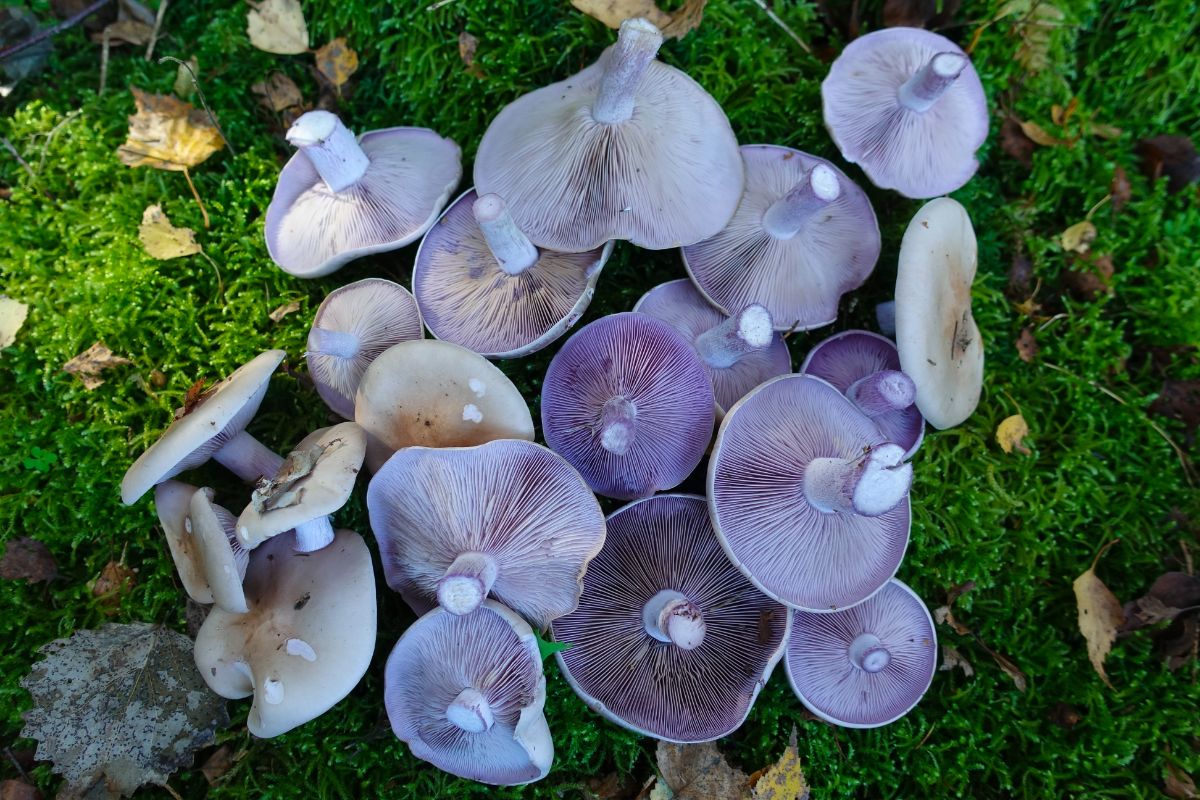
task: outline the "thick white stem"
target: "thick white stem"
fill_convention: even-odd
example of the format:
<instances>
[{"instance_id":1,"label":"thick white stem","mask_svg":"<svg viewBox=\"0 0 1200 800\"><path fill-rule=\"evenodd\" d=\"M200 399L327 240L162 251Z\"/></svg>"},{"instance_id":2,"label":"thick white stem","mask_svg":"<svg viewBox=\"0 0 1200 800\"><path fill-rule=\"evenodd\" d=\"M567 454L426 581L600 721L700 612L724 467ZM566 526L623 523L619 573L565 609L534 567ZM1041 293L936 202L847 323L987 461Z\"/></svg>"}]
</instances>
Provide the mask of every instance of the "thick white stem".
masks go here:
<instances>
[{"instance_id":1,"label":"thick white stem","mask_svg":"<svg viewBox=\"0 0 1200 800\"><path fill-rule=\"evenodd\" d=\"M333 541L335 534L328 516L322 516L296 526L295 531L295 543L293 549L298 552L312 552L322 549Z\"/></svg>"},{"instance_id":2,"label":"thick white stem","mask_svg":"<svg viewBox=\"0 0 1200 800\"><path fill-rule=\"evenodd\" d=\"M730 367L747 354L765 349L771 344L773 336L773 322L768 310L760 304L749 305L739 313L696 337L694 345L702 360L712 368L725 369Z\"/></svg>"},{"instance_id":3,"label":"thick white stem","mask_svg":"<svg viewBox=\"0 0 1200 800\"><path fill-rule=\"evenodd\" d=\"M474 217L494 257L502 270L509 275L519 275L535 265L539 257L538 250L520 230L503 200L497 194L488 194L477 198L473 205Z\"/></svg>"},{"instance_id":4,"label":"thick white stem","mask_svg":"<svg viewBox=\"0 0 1200 800\"><path fill-rule=\"evenodd\" d=\"M363 176L370 162L354 135L337 116L327 111L319 110L305 113L294 122L286 135L289 142L300 149L309 160L332 192L340 192L356 184Z\"/></svg>"},{"instance_id":5,"label":"thick white stem","mask_svg":"<svg viewBox=\"0 0 1200 800\"><path fill-rule=\"evenodd\" d=\"M482 733L490 729L494 724L494 714L486 697L475 688L469 687L459 693L446 709L446 717L449 722L467 733Z\"/></svg>"},{"instance_id":6,"label":"thick white stem","mask_svg":"<svg viewBox=\"0 0 1200 800\"><path fill-rule=\"evenodd\" d=\"M877 673L886 668L890 662L890 653L882 644L879 638L869 633L863 633L856 637L848 649L848 658L854 666L869 673Z\"/></svg>"},{"instance_id":7,"label":"thick white stem","mask_svg":"<svg viewBox=\"0 0 1200 800\"><path fill-rule=\"evenodd\" d=\"M803 489L807 503L823 513L852 513L869 517L879 516L895 508L908 494L912 477L912 465L902 462L904 449L892 443L884 443L869 449L864 455L853 459L831 458L816 458L809 463L803 476Z\"/></svg>"},{"instance_id":8,"label":"thick white stem","mask_svg":"<svg viewBox=\"0 0 1200 800\"><path fill-rule=\"evenodd\" d=\"M658 641L671 643L685 650L692 650L701 645L705 636L706 626L701 610L682 593L672 590L662 590L645 603L642 616L644 628L647 634Z\"/></svg>"},{"instance_id":9,"label":"thick white stem","mask_svg":"<svg viewBox=\"0 0 1200 800\"><path fill-rule=\"evenodd\" d=\"M636 436L636 421L637 413L635 405L625 398L618 396L607 401L602 411L599 431L601 447L615 455L622 456L628 452Z\"/></svg>"},{"instance_id":10,"label":"thick white stem","mask_svg":"<svg viewBox=\"0 0 1200 800\"><path fill-rule=\"evenodd\" d=\"M951 52L943 52L935 55L899 88L899 101L902 106L914 112L921 113L930 109L967 67L969 60L965 55Z\"/></svg>"},{"instance_id":11,"label":"thick white stem","mask_svg":"<svg viewBox=\"0 0 1200 800\"><path fill-rule=\"evenodd\" d=\"M241 431L213 455L214 460L224 466L244 481L257 482L260 478L274 476L283 463L283 458L266 447L245 431Z\"/></svg>"},{"instance_id":12,"label":"thick white stem","mask_svg":"<svg viewBox=\"0 0 1200 800\"><path fill-rule=\"evenodd\" d=\"M476 552L468 552L458 555L438 583L437 592L439 605L452 614L461 615L469 614L477 608L487 596L498 576L498 567L494 559L487 554Z\"/></svg>"},{"instance_id":13,"label":"thick white stem","mask_svg":"<svg viewBox=\"0 0 1200 800\"><path fill-rule=\"evenodd\" d=\"M359 351L361 344L360 337L352 333L314 327L310 331L307 338L307 349L309 353L334 357L344 359L350 359L356 356Z\"/></svg>"},{"instance_id":14,"label":"thick white stem","mask_svg":"<svg viewBox=\"0 0 1200 800\"><path fill-rule=\"evenodd\" d=\"M767 233L777 239L784 240L791 239L817 214L824 210L828 204L840 197L841 187L834 169L819 163L785 195L770 206L763 215L763 226Z\"/></svg>"},{"instance_id":15,"label":"thick white stem","mask_svg":"<svg viewBox=\"0 0 1200 800\"><path fill-rule=\"evenodd\" d=\"M617 41L606 64L596 102L593 108L593 119L604 124L613 124L623 122L631 118L637 90L647 67L654 59L663 41L662 33L652 24L643 18L626 19L621 25Z\"/></svg>"},{"instance_id":16,"label":"thick white stem","mask_svg":"<svg viewBox=\"0 0 1200 800\"><path fill-rule=\"evenodd\" d=\"M894 370L881 370L858 380L847 389L846 396L866 415L873 418L889 412L904 410L912 405L915 400L915 384L907 374Z\"/></svg>"}]
</instances>

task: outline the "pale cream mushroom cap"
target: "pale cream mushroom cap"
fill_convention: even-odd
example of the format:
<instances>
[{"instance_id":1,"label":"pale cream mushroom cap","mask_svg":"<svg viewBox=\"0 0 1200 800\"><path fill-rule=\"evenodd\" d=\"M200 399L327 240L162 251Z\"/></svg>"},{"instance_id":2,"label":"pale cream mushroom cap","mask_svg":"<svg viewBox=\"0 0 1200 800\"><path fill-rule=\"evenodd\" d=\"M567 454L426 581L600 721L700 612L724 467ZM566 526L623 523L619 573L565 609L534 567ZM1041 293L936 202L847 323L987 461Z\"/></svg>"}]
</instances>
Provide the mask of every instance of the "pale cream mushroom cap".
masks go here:
<instances>
[{"instance_id":1,"label":"pale cream mushroom cap","mask_svg":"<svg viewBox=\"0 0 1200 800\"><path fill-rule=\"evenodd\" d=\"M241 586L248 560L246 551L238 545L233 537L234 516L225 509L212 503L213 491L169 479L155 487L155 508L165 532L171 555L186 592L197 603L208 604L216 603L231 613L241 613L247 610Z\"/></svg>"},{"instance_id":2,"label":"pale cream mushroom cap","mask_svg":"<svg viewBox=\"0 0 1200 800\"><path fill-rule=\"evenodd\" d=\"M452 343L438 340L413 340L394 345L379 356L364 373L356 395L355 420L367 434L366 464L375 473L396 449L416 445L430 447L468 447L499 439L534 440L533 421L524 398L504 373L480 355Z\"/></svg>"},{"instance_id":3,"label":"pale cream mushroom cap","mask_svg":"<svg viewBox=\"0 0 1200 800\"><path fill-rule=\"evenodd\" d=\"M924 204L908 226L900 248L895 299L896 340L902 369L916 383L916 406L934 428L945 429L960 424L972 414L978 404L982 387L984 356L982 337L971 313L971 286L977 269L977 249L975 233L965 208L953 199L941 197Z\"/></svg>"}]
</instances>

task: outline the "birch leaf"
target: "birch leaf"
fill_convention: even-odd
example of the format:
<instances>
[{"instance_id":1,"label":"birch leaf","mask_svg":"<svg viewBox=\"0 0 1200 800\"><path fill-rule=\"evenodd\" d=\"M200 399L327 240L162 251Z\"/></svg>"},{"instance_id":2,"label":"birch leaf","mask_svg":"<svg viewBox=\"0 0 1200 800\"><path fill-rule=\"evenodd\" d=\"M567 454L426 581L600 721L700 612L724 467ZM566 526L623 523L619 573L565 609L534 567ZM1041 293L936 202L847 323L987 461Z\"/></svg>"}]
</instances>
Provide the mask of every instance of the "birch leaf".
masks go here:
<instances>
[{"instance_id":1,"label":"birch leaf","mask_svg":"<svg viewBox=\"0 0 1200 800\"><path fill-rule=\"evenodd\" d=\"M1073 585L1078 607L1078 626L1086 641L1089 660L1106 685L1111 689L1112 685L1104 669L1104 661L1116 638L1118 630L1124 622L1123 608L1119 601L1094 572L1100 558L1114 542L1110 542L1101 549L1089 569L1075 579Z\"/></svg>"},{"instance_id":2,"label":"birch leaf","mask_svg":"<svg viewBox=\"0 0 1200 800\"><path fill-rule=\"evenodd\" d=\"M307 26L299 0L264 0L256 5L252 3L247 19L247 31L251 44L258 49L275 54L292 55L308 52L309 36Z\"/></svg>"},{"instance_id":3,"label":"birch leaf","mask_svg":"<svg viewBox=\"0 0 1200 800\"><path fill-rule=\"evenodd\" d=\"M139 228L139 237L147 253L155 259L166 260L200 253L203 249L195 240L194 230L174 226L158 204L149 206L144 210L142 222Z\"/></svg>"}]
</instances>

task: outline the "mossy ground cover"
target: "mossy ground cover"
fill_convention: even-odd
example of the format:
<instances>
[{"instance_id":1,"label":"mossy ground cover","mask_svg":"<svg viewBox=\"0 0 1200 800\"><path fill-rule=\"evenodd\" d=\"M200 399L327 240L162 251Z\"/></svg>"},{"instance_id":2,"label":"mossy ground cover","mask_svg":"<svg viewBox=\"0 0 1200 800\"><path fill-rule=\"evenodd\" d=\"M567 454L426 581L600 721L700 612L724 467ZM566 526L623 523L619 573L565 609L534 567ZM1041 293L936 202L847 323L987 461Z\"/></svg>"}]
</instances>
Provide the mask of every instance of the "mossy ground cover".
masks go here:
<instances>
[{"instance_id":1,"label":"mossy ground cover","mask_svg":"<svg viewBox=\"0 0 1200 800\"><path fill-rule=\"evenodd\" d=\"M976 582L955 610L989 646L1010 658L1028 678L1021 692L975 639L939 625L939 635L973 664L975 675L940 671L921 706L892 726L870 732L836 729L807 718L778 670L744 727L720 746L749 772L777 759L794 724L814 797L1159 797L1168 764L1200 774L1200 691L1194 669L1167 670L1144 635L1119 642L1108 660L1109 690L1087 662L1071 585L1104 541L1119 538L1098 573L1122 600L1135 597L1196 538L1179 514L1200 518L1200 503L1164 433L1189 448L1187 431L1147 412L1165 377L1200 378L1194 355L1146 358L1152 347L1200 344L1200 208L1194 188L1174 195L1141 174L1133 143L1157 133L1194 133L1200 125L1200 53L1195 2L1063 2L1061 23L1044 27L1046 67L1032 75L1018 57L1032 30L995 1L966 3L945 33L965 44L978 36L973 55L994 113L977 178L953 195L969 209L979 236L980 271L973 293L988 363L982 403L966 425L929 435L915 460L913 540L900 574L933 608L956 583ZM318 90L306 57L271 56L249 46L242 3L203 1L171 6L159 54L198 59L203 88L232 145L192 172L213 221L207 230L181 174L122 166L115 157L134 107L128 85L168 93L176 70L114 50L106 95L96 96L99 51L78 28L58 36L51 69L4 100L0 132L22 154L34 175L0 151L0 268L0 290L30 305L29 321L0 359L0 540L29 535L50 547L62 576L49 584L1 583L0 596L0 744L19 750L32 745L18 736L30 700L18 683L45 642L108 621L155 620L183 630L185 603L149 501L122 507L116 487L125 468L161 431L195 379L221 377L266 347L286 348L289 372L276 377L251 432L280 451L329 418L303 376L304 337L313 311L329 289L367 275L407 282L414 248L353 263L330 278L305 282L281 273L266 257L261 220L287 150L274 116L257 105L248 87L280 68L313 100ZM457 0L427 12L426 3L313 0L304 5L314 45L344 35L363 61L340 111L356 131L398 124L429 126L461 143L468 168L482 130L505 102L587 65L613 35L563 2ZM449 777L412 758L390 733L381 703L383 662L411 616L397 596L382 589L376 661L353 695L318 720L276 740L252 741L243 725L248 702L230 703L234 722L220 737L245 754L211 789L196 769L171 781L183 797L587 797L586 780L616 772L640 783L652 772L654 744L608 725L583 707L550 663L547 711L558 751L554 771L532 788L495 790ZM663 59L686 70L722 103L741 142L778 142L837 159L821 121L819 87L827 64L805 53L750 0L712 0L699 30L664 47ZM890 294L899 239L919 203L871 189L886 243L880 264L865 288L846 299L834 327L789 338L797 364L814 341L835 330L871 326L874 303ZM1091 297L1062 292L1070 263L1058 235L1104 199L1117 165L1130 175L1132 200L1119 212L1100 206L1093 252L1112 257L1111 290ZM618 246L586 319L626 309L651 285L683 275L677 255ZM195 228L208 256L155 262L136 239L143 208L160 202L176 224ZM1029 169L1000 149L1001 108L1073 143L1035 149ZM99 339L134 363L107 372L104 386L88 392L61 365ZM86 587L108 561L121 559L137 570L136 585L111 617ZM1004 292L1009 265L1018 253L1030 258L1043 309L1030 319ZM810 3L776 1L774 11L805 40L842 44ZM1029 455L1002 453L992 437L999 421L1017 412L1030 423ZM501 365L534 405L550 352ZM338 525L369 533L361 493L335 518ZM195 477L232 499L240 487L217 467ZM456 43L462 30L479 38L475 70L464 67ZM1032 323L1041 353L1021 361L1013 341ZM1079 101L1065 129L1051 125L1051 107ZM1120 128L1114 139L1086 134L1088 120ZM294 299L301 310L274 324L268 312ZM21 461L33 446L54 453L52 463ZM862 19L878 25L881 2L862 2ZM57 782L44 764L32 776L48 792ZM1060 703L1078 710L1078 724L1062 725ZM6 757L0 777L17 774Z\"/></svg>"}]
</instances>

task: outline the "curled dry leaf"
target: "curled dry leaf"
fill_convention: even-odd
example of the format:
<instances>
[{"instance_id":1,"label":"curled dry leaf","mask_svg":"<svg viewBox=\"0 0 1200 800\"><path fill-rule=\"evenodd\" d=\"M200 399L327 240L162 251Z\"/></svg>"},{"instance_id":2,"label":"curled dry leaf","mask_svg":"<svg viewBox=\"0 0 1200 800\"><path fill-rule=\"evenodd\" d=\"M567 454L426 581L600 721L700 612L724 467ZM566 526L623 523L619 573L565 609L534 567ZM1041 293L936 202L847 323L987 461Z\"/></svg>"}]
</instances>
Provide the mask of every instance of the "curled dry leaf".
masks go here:
<instances>
[{"instance_id":1,"label":"curled dry leaf","mask_svg":"<svg viewBox=\"0 0 1200 800\"><path fill-rule=\"evenodd\" d=\"M315 56L315 63L318 71L334 88L340 94L342 86L348 81L350 77L358 68L358 57L357 52L347 46L345 38L339 37L317 50Z\"/></svg>"},{"instance_id":2,"label":"curled dry leaf","mask_svg":"<svg viewBox=\"0 0 1200 800\"><path fill-rule=\"evenodd\" d=\"M1090 245L1096 238L1098 233L1094 224L1086 220L1069 226L1061 235L1061 245L1065 251L1080 253L1086 253L1089 249Z\"/></svg>"},{"instance_id":3,"label":"curled dry leaf","mask_svg":"<svg viewBox=\"0 0 1200 800\"><path fill-rule=\"evenodd\" d=\"M275 112L280 112L294 106L300 106L303 102L302 94L294 82L286 75L279 71L274 71L268 75L266 79L255 83L251 87L251 91L258 96L262 105Z\"/></svg>"},{"instance_id":4,"label":"curled dry leaf","mask_svg":"<svg viewBox=\"0 0 1200 800\"><path fill-rule=\"evenodd\" d=\"M64 366L63 370L78 377L86 389L90 391L102 386L105 381L99 376L102 371L116 366L131 364L130 360L116 355L102 343L98 341L82 353L69 360Z\"/></svg>"},{"instance_id":5,"label":"curled dry leaf","mask_svg":"<svg viewBox=\"0 0 1200 800\"><path fill-rule=\"evenodd\" d=\"M138 112L129 118L130 125L127 140L117 151L121 162L132 167L148 166L162 170L180 171L198 165L224 146L224 142L220 134L204 112L196 109L191 104L168 95L149 94L135 87L132 89Z\"/></svg>"},{"instance_id":6,"label":"curled dry leaf","mask_svg":"<svg viewBox=\"0 0 1200 800\"><path fill-rule=\"evenodd\" d=\"M1041 146L1063 146L1070 145L1071 141L1053 136L1047 132L1039 125L1031 121L1020 121L1019 123L1021 130L1028 139Z\"/></svg>"},{"instance_id":7,"label":"curled dry leaf","mask_svg":"<svg viewBox=\"0 0 1200 800\"><path fill-rule=\"evenodd\" d=\"M142 221L139 227L139 237L147 253L155 259L164 260L193 255L201 252L202 248L195 240L195 232L188 228L175 227L170 221L159 205L155 204L144 209Z\"/></svg>"},{"instance_id":8,"label":"curled dry leaf","mask_svg":"<svg viewBox=\"0 0 1200 800\"><path fill-rule=\"evenodd\" d=\"M1115 541L1103 546L1088 570L1075 579L1073 585L1078 607L1078 626L1087 643L1088 656L1095 670L1109 688L1114 688L1104 669L1104 661L1116 638L1117 632L1125 620L1121 603L1094 572L1098 561Z\"/></svg>"},{"instance_id":9,"label":"curled dry leaf","mask_svg":"<svg viewBox=\"0 0 1200 800\"><path fill-rule=\"evenodd\" d=\"M707 0L687 0L677 9L670 13L664 12L651 0L571 0L572 5L577 9L614 29L619 28L622 21L630 18L643 17L660 29L666 38L681 38L700 25Z\"/></svg>"},{"instance_id":10,"label":"curled dry leaf","mask_svg":"<svg viewBox=\"0 0 1200 800\"><path fill-rule=\"evenodd\" d=\"M797 728L793 726L789 739L789 744L777 762L767 769L753 784L751 796L753 800L807 800L810 791L804 775L798 751Z\"/></svg>"},{"instance_id":11,"label":"curled dry leaf","mask_svg":"<svg viewBox=\"0 0 1200 800\"><path fill-rule=\"evenodd\" d=\"M1019 453L1026 455L1032 453L1023 443L1025 437L1029 435L1029 427L1022 415L1016 414L1006 418L998 425L995 435L996 441L1005 453L1011 453L1015 450Z\"/></svg>"},{"instance_id":12,"label":"curled dry leaf","mask_svg":"<svg viewBox=\"0 0 1200 800\"><path fill-rule=\"evenodd\" d=\"M251 44L258 49L275 54L292 55L308 52L309 36L307 26L299 0L264 0L256 4L252 3L247 19L247 31Z\"/></svg>"},{"instance_id":13,"label":"curled dry leaf","mask_svg":"<svg viewBox=\"0 0 1200 800\"><path fill-rule=\"evenodd\" d=\"M27 319L28 313L28 305L4 295L0 295L0 350L13 344L17 334Z\"/></svg>"},{"instance_id":14,"label":"curled dry leaf","mask_svg":"<svg viewBox=\"0 0 1200 800\"><path fill-rule=\"evenodd\" d=\"M729 765L714 743L710 742L698 744L678 744L661 741L657 745L656 758L661 781L670 791L662 791L662 786L656 786L651 798L671 798L675 800L712 800L716 798L739 800L750 797L746 774Z\"/></svg>"},{"instance_id":15,"label":"curled dry leaf","mask_svg":"<svg viewBox=\"0 0 1200 800\"><path fill-rule=\"evenodd\" d=\"M951 671L959 667L967 678L974 676L974 668L966 658L955 648L946 645L942 645L943 662L939 667L939 671Z\"/></svg>"},{"instance_id":16,"label":"curled dry leaf","mask_svg":"<svg viewBox=\"0 0 1200 800\"><path fill-rule=\"evenodd\" d=\"M299 311L300 307L299 301L292 301L280 306L268 314L270 320L277 323L286 316Z\"/></svg>"},{"instance_id":17,"label":"curled dry leaf","mask_svg":"<svg viewBox=\"0 0 1200 800\"><path fill-rule=\"evenodd\" d=\"M1112 200L1113 212L1120 212L1125 205L1130 201L1132 194L1132 188L1126 172L1122 167L1118 165L1114 168L1113 177L1110 186L1110 192Z\"/></svg>"},{"instance_id":18,"label":"curled dry leaf","mask_svg":"<svg viewBox=\"0 0 1200 800\"><path fill-rule=\"evenodd\" d=\"M210 786L216 784L232 767L234 763L233 748L228 744L224 744L212 753L205 761L201 768L203 775Z\"/></svg>"},{"instance_id":19,"label":"curled dry leaf","mask_svg":"<svg viewBox=\"0 0 1200 800\"><path fill-rule=\"evenodd\" d=\"M40 541L27 537L19 537L10 541L6 544L3 556L0 556L0 578L11 580L23 580L30 584L52 580L58 576L56 564L48 548Z\"/></svg>"},{"instance_id":20,"label":"curled dry leaf","mask_svg":"<svg viewBox=\"0 0 1200 800\"><path fill-rule=\"evenodd\" d=\"M122 597L127 594L134 588L136 572L121 561L109 561L96 578L88 583L88 588L106 614L114 614L119 610Z\"/></svg>"},{"instance_id":21,"label":"curled dry leaf","mask_svg":"<svg viewBox=\"0 0 1200 800\"><path fill-rule=\"evenodd\" d=\"M1031 325L1023 328L1018 336L1015 345L1020 359L1025 362L1030 363L1035 360L1039 352L1039 346L1034 331L1034 327Z\"/></svg>"}]
</instances>

